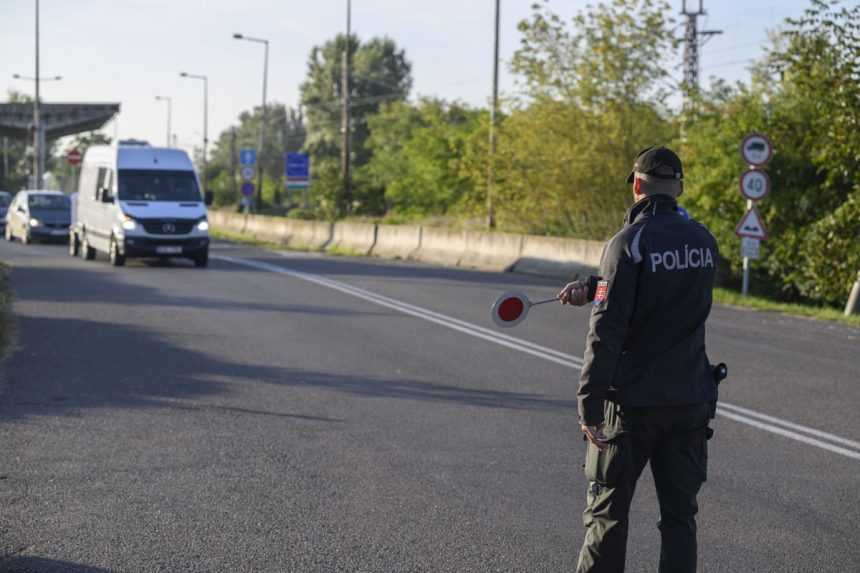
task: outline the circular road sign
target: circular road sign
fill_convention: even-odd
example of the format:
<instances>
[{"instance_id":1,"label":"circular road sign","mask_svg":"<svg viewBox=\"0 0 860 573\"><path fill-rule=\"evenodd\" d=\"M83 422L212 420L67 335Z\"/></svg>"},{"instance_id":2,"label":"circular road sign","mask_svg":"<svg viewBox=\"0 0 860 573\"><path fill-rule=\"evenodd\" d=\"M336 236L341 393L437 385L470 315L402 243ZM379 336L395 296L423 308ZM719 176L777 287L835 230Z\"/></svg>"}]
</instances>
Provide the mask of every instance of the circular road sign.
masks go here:
<instances>
[{"instance_id":1,"label":"circular road sign","mask_svg":"<svg viewBox=\"0 0 860 573\"><path fill-rule=\"evenodd\" d=\"M82 153L77 149L73 149L68 152L66 157L69 164L73 166L76 166L80 164L82 159Z\"/></svg>"},{"instance_id":2,"label":"circular road sign","mask_svg":"<svg viewBox=\"0 0 860 573\"><path fill-rule=\"evenodd\" d=\"M745 162L750 165L758 167L764 165L769 162L773 154L773 146L770 140L765 136L761 134L754 133L747 136L743 141L740 148L741 154Z\"/></svg>"},{"instance_id":3,"label":"circular road sign","mask_svg":"<svg viewBox=\"0 0 860 573\"><path fill-rule=\"evenodd\" d=\"M255 191L255 187L253 183L249 182L244 182L241 186L241 192L244 196L248 197L252 197Z\"/></svg>"},{"instance_id":4,"label":"circular road sign","mask_svg":"<svg viewBox=\"0 0 860 573\"><path fill-rule=\"evenodd\" d=\"M491 308L491 316L496 325L503 328L509 328L515 326L524 320L528 313L531 303L524 293L516 291L512 291L504 294L498 298Z\"/></svg>"},{"instance_id":5,"label":"circular road sign","mask_svg":"<svg viewBox=\"0 0 860 573\"><path fill-rule=\"evenodd\" d=\"M758 201L762 199L769 193L771 185L770 179L767 173L760 170L752 169L742 174L740 181L740 192L746 198L753 201Z\"/></svg>"},{"instance_id":6,"label":"circular road sign","mask_svg":"<svg viewBox=\"0 0 860 573\"><path fill-rule=\"evenodd\" d=\"M255 172L254 168L250 166L244 166L241 170L241 175L244 181L250 181L254 178Z\"/></svg>"}]
</instances>

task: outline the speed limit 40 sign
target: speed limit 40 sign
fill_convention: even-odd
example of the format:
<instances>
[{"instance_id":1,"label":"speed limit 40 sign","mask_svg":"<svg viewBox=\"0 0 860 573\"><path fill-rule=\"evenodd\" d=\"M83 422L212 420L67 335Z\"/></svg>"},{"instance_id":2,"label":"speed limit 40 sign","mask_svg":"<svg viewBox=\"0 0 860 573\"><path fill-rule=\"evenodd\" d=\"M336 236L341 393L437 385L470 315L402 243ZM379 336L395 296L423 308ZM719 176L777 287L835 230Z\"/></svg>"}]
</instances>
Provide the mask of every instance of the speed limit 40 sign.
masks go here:
<instances>
[{"instance_id":1,"label":"speed limit 40 sign","mask_svg":"<svg viewBox=\"0 0 860 573\"><path fill-rule=\"evenodd\" d=\"M748 199L754 201L758 201L762 199L769 193L771 184L770 179L767 173L760 170L754 169L743 173L740 179L740 190L743 196Z\"/></svg>"}]
</instances>

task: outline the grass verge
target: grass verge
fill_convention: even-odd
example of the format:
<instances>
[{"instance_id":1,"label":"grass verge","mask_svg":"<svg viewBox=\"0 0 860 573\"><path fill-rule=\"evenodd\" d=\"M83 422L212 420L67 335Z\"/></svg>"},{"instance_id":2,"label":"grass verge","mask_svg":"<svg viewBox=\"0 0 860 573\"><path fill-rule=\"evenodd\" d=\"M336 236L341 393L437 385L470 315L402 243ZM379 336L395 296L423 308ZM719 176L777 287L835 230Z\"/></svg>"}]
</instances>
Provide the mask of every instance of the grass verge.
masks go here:
<instances>
[{"instance_id":1,"label":"grass verge","mask_svg":"<svg viewBox=\"0 0 860 573\"><path fill-rule=\"evenodd\" d=\"M714 301L720 304L753 309L760 311L773 312L791 315L839 322L853 326L860 327L860 316L845 316L843 312L837 309L794 303L783 303L752 295L743 296L739 292L724 288L715 288L714 293Z\"/></svg>"},{"instance_id":2,"label":"grass verge","mask_svg":"<svg viewBox=\"0 0 860 573\"><path fill-rule=\"evenodd\" d=\"M210 228L210 237L219 240L224 240L242 244L275 250L286 250L307 252L323 252L328 255L349 257L366 256L364 253L353 249L342 247L332 247L322 251L318 249L292 244L288 246L282 243L266 240L259 239L239 232L222 229L216 229Z\"/></svg>"}]
</instances>

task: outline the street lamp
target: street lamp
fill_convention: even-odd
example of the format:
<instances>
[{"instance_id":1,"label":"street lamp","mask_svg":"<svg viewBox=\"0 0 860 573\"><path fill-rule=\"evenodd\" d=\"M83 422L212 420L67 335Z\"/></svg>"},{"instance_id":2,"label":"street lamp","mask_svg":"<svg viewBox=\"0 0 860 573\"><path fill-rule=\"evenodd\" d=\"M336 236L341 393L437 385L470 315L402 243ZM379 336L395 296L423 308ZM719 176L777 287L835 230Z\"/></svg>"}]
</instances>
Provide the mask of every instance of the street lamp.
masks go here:
<instances>
[{"instance_id":1,"label":"street lamp","mask_svg":"<svg viewBox=\"0 0 860 573\"><path fill-rule=\"evenodd\" d=\"M487 218L487 228L492 231L496 225L494 197L495 174L494 165L497 144L496 125L498 110L499 53L500 7L500 0L495 1L495 17L493 71L492 103L490 111L489 142L488 185L486 198Z\"/></svg>"},{"instance_id":2,"label":"street lamp","mask_svg":"<svg viewBox=\"0 0 860 573\"><path fill-rule=\"evenodd\" d=\"M269 43L268 39L263 39L251 37L238 33L233 33L233 39L242 40L263 44L265 48L264 53L263 85L262 96L262 113L258 144L258 157L259 155L257 199L256 202L258 211L262 208L263 177L263 169L264 135L267 119L267 110L266 101L267 85L268 65ZM278 201L278 193L276 187L275 192L275 200Z\"/></svg>"},{"instance_id":3,"label":"street lamp","mask_svg":"<svg viewBox=\"0 0 860 573\"><path fill-rule=\"evenodd\" d=\"M40 1L36 0L35 5L35 76L29 77L14 73L13 78L31 81L35 82L35 96L33 102L33 144L34 148L33 161L33 187L39 189L43 187L43 176L45 164L44 150L45 146L44 130L41 123L40 104L40 81L56 81L62 79L61 76L48 77L44 78L40 77Z\"/></svg>"},{"instance_id":4,"label":"street lamp","mask_svg":"<svg viewBox=\"0 0 860 573\"><path fill-rule=\"evenodd\" d=\"M40 97L39 96L41 82L54 81L63 80L62 76L38 77L40 76L27 76L16 73L12 75L13 79L27 81L32 81L35 83L34 114L34 137L33 172L34 176L33 183L34 188L39 189L43 187L43 177L45 166L45 156L44 158L45 146L44 135L41 123Z\"/></svg>"},{"instance_id":5,"label":"street lamp","mask_svg":"<svg viewBox=\"0 0 860 573\"><path fill-rule=\"evenodd\" d=\"M155 100L160 101L167 101L167 130L166 147L171 147L172 119L172 98L168 96L155 96Z\"/></svg>"},{"instance_id":6,"label":"street lamp","mask_svg":"<svg viewBox=\"0 0 860 573\"><path fill-rule=\"evenodd\" d=\"M203 149L203 180L204 194L208 189L208 159L207 155L208 143L208 77L205 75L192 74L185 72L180 72L180 77L194 79L202 80L204 84L204 104Z\"/></svg>"}]
</instances>

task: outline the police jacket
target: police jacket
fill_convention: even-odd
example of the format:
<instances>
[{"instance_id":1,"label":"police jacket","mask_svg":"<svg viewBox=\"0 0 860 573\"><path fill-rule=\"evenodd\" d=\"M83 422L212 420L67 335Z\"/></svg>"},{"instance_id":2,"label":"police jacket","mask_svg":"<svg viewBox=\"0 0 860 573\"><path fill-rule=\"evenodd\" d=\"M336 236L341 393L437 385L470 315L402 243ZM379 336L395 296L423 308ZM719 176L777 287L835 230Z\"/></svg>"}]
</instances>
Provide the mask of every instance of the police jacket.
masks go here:
<instances>
[{"instance_id":1,"label":"police jacket","mask_svg":"<svg viewBox=\"0 0 860 573\"><path fill-rule=\"evenodd\" d=\"M705 322L710 312L718 251L715 239L704 226L679 214L676 200L668 195L651 195L636 202L626 214L624 227L604 246L599 276L590 278L589 297L593 305L578 393L578 407L581 424L598 425L603 421L603 406L605 399L628 406L655 406L688 405L710 402L716 399L715 385L705 348Z\"/></svg>"}]
</instances>

